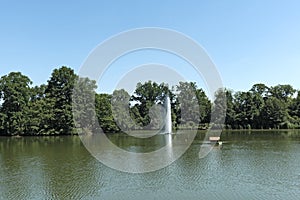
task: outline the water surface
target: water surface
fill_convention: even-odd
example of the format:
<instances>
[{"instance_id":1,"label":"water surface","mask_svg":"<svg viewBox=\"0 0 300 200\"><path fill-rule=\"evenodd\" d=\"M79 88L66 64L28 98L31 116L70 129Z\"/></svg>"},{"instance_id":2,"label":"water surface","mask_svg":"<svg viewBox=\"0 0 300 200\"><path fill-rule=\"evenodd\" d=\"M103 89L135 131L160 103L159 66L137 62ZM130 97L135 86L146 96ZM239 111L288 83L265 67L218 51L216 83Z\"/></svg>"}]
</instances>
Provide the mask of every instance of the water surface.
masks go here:
<instances>
[{"instance_id":1,"label":"water surface","mask_svg":"<svg viewBox=\"0 0 300 200\"><path fill-rule=\"evenodd\" d=\"M206 158L200 160L198 155L204 134L198 135L192 145L182 157L171 165L159 171L142 174L131 174L117 171L106 167L89 154L77 136L47 137L26 137L18 138L0 137L0 199L94 199L123 200L129 199L133 200L148 199L203 199L207 200L226 199L230 200L251 199L298 199L300 195L300 131L247 131L237 131L233 132L224 132L221 137L224 142L223 147L216 146ZM130 137L116 134L111 136L112 141L125 149L131 150L150 149L159 144L154 139L143 142L136 142Z\"/></svg>"}]
</instances>

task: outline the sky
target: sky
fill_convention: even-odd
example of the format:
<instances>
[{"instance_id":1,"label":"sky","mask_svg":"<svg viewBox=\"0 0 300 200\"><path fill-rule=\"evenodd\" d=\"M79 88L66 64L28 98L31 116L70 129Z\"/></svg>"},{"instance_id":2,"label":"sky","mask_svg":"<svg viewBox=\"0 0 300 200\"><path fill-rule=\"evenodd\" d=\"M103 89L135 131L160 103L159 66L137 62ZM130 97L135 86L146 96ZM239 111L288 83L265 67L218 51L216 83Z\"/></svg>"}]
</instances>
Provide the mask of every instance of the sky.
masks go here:
<instances>
[{"instance_id":1,"label":"sky","mask_svg":"<svg viewBox=\"0 0 300 200\"><path fill-rule=\"evenodd\" d=\"M147 27L158 27L174 30L186 35L194 40L203 47L214 63L222 79L224 86L235 91L247 91L256 83L263 83L269 86L280 84L291 84L295 89L300 89L300 1L294 0L281 1L273 0L247 0L243 1L235 0L218 1L214 0L193 0L187 1L165 0L139 0L79 1L13 1L0 0L0 77L14 71L20 71L31 79L35 85L46 83L50 76L53 69L63 66L71 67L77 73L93 49L109 38L121 32L132 29ZM126 65L136 66L145 63L161 63L171 65L176 69L180 67L191 68L187 64L172 56L157 52L146 51L140 54L122 58L119 63L114 63L111 74L106 77L106 82L101 86L106 93L117 84L111 80L114 75ZM187 79L195 81L201 85L201 77L195 77L190 72Z\"/></svg>"}]
</instances>

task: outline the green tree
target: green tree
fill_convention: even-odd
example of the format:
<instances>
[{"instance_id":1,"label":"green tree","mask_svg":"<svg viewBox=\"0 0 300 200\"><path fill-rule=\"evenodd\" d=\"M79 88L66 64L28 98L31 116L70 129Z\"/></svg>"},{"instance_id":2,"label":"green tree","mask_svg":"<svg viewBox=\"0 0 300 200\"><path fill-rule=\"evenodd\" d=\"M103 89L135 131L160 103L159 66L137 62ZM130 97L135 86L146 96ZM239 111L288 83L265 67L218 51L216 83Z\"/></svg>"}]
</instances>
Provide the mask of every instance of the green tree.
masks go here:
<instances>
[{"instance_id":1,"label":"green tree","mask_svg":"<svg viewBox=\"0 0 300 200\"><path fill-rule=\"evenodd\" d=\"M205 110L202 110L202 116L201 116L199 104L199 100L203 100L204 96L203 97L204 94L201 90L197 91L197 86L195 82L179 82L179 84L176 89L177 100L179 108L177 109L178 111L178 124L185 126L187 126L190 128L195 126L197 127L199 126L199 122L205 118L204 114Z\"/></svg>"},{"instance_id":2,"label":"green tree","mask_svg":"<svg viewBox=\"0 0 300 200\"><path fill-rule=\"evenodd\" d=\"M269 90L270 92L270 88L263 84L255 84L250 90L252 102L252 106L253 118L251 127L254 128L263 128L263 121L262 117L261 112L264 106L265 102L268 98L270 95Z\"/></svg>"},{"instance_id":3,"label":"green tree","mask_svg":"<svg viewBox=\"0 0 300 200\"><path fill-rule=\"evenodd\" d=\"M97 87L96 85L96 81L94 80L90 80L89 78L85 77L86 78L81 77L76 80L73 91L72 95L72 99L73 105L72 103L73 116L74 120L76 123L77 132L80 133L96 133L97 129L97 119L95 109L95 97L96 93L95 91Z\"/></svg>"},{"instance_id":4,"label":"green tree","mask_svg":"<svg viewBox=\"0 0 300 200\"><path fill-rule=\"evenodd\" d=\"M232 94L231 93L229 90L223 88L219 88L215 93L215 98L213 103L212 116L212 122L216 125L214 126L220 128L224 126L224 122L232 120L227 117L231 117L227 111L227 104L231 104L231 98L228 99L227 96Z\"/></svg>"},{"instance_id":5,"label":"green tree","mask_svg":"<svg viewBox=\"0 0 300 200\"><path fill-rule=\"evenodd\" d=\"M234 103L233 92L231 90L227 89L225 89L226 105L226 111L225 124L227 128L236 128L237 125L236 120L236 113L234 109ZM219 98L221 98L220 96Z\"/></svg>"},{"instance_id":6,"label":"green tree","mask_svg":"<svg viewBox=\"0 0 300 200\"><path fill-rule=\"evenodd\" d=\"M27 120L25 113L25 111L30 99L30 86L32 83L30 79L26 76L19 72L12 72L9 74L1 77L0 82L0 100L3 101L0 112L1 114L0 118L1 122L2 133L8 135L23 135L25 128L25 123Z\"/></svg>"},{"instance_id":7,"label":"green tree","mask_svg":"<svg viewBox=\"0 0 300 200\"><path fill-rule=\"evenodd\" d=\"M271 87L270 90L271 95L276 98L280 100L286 101L287 102L293 95L296 91L291 85L276 85L278 86Z\"/></svg>"},{"instance_id":8,"label":"green tree","mask_svg":"<svg viewBox=\"0 0 300 200\"><path fill-rule=\"evenodd\" d=\"M95 106L97 118L99 123L99 125L103 132L106 133L119 132L120 130L120 128L119 128L114 120L114 118L112 112L111 100L112 96L108 94L96 94L95 102Z\"/></svg>"},{"instance_id":9,"label":"green tree","mask_svg":"<svg viewBox=\"0 0 300 200\"><path fill-rule=\"evenodd\" d=\"M290 124L290 128L300 128L300 94L298 90L297 92L297 96L295 98L291 98L288 105L288 111Z\"/></svg>"},{"instance_id":10,"label":"green tree","mask_svg":"<svg viewBox=\"0 0 300 200\"><path fill-rule=\"evenodd\" d=\"M33 101L43 99L45 98L45 91L47 87L45 84L41 84L43 85L33 87L32 89L31 87L31 94L30 101Z\"/></svg>"},{"instance_id":11,"label":"green tree","mask_svg":"<svg viewBox=\"0 0 300 200\"><path fill-rule=\"evenodd\" d=\"M201 89L196 89L196 96L198 101L200 113L200 123L208 123L210 122L211 112L211 102L203 90L203 89L199 88Z\"/></svg>"},{"instance_id":12,"label":"green tree","mask_svg":"<svg viewBox=\"0 0 300 200\"><path fill-rule=\"evenodd\" d=\"M250 92L239 92L235 94L234 106L235 104L236 122L243 128L257 128L258 124L256 123L258 123L257 119L259 118L260 114L260 108L261 110L263 104L263 100L261 96L256 93Z\"/></svg>"},{"instance_id":13,"label":"green tree","mask_svg":"<svg viewBox=\"0 0 300 200\"><path fill-rule=\"evenodd\" d=\"M32 88L31 89L31 95L30 100L27 107L26 106L25 114L27 117L26 125L26 129L25 131L27 135L48 135L47 131L48 125L47 117L50 115L46 115L52 110L53 104L47 104L45 100L45 93L46 85L42 85L40 86L36 86Z\"/></svg>"},{"instance_id":14,"label":"green tree","mask_svg":"<svg viewBox=\"0 0 300 200\"><path fill-rule=\"evenodd\" d=\"M287 128L294 127L293 123L296 123L294 119L290 116L291 112L289 109L292 106L293 102L293 96L296 91L291 85L285 84L287 85L277 85L275 86L270 88L270 96L276 98L278 101L279 106L280 104L281 110L277 111L277 112L281 111L282 113L280 120L279 119L276 121L281 121L280 124L275 124L276 126L276 128Z\"/></svg>"},{"instance_id":15,"label":"green tree","mask_svg":"<svg viewBox=\"0 0 300 200\"><path fill-rule=\"evenodd\" d=\"M138 108L140 119L142 119L142 127L144 127L151 123L151 118L149 114L150 108L154 106L156 104L163 104L166 95L170 95L171 103L173 100L173 96L167 85L162 83L163 84L158 84L154 82L149 81L142 84L143 83L138 83L136 87L136 89L133 96L132 96L131 100L134 104L134 107Z\"/></svg>"},{"instance_id":16,"label":"green tree","mask_svg":"<svg viewBox=\"0 0 300 200\"><path fill-rule=\"evenodd\" d=\"M135 121L133 120L131 115L130 112L130 100L131 96L123 89L119 90L115 90L112 95L111 101L113 117L119 128L123 131L127 131L135 128Z\"/></svg>"},{"instance_id":17,"label":"green tree","mask_svg":"<svg viewBox=\"0 0 300 200\"><path fill-rule=\"evenodd\" d=\"M54 102L54 106L53 106L51 118L49 120L49 127L48 131L52 134L73 134L75 130L74 127L75 127L73 119L72 106L72 94L75 82L78 78L76 74L75 75L74 70L64 66L54 70L49 81L45 92L46 94L46 102L50 104L50 103Z\"/></svg>"},{"instance_id":18,"label":"green tree","mask_svg":"<svg viewBox=\"0 0 300 200\"><path fill-rule=\"evenodd\" d=\"M264 98L264 97L268 97L269 96L270 88L265 85L266 84L259 83L258 84L254 84L250 90L250 92L255 93L253 94L257 94Z\"/></svg>"},{"instance_id":19,"label":"green tree","mask_svg":"<svg viewBox=\"0 0 300 200\"><path fill-rule=\"evenodd\" d=\"M286 106L283 101L282 101L277 98L273 97L269 97L265 102L264 107L263 107L261 112L262 120L262 124L264 128L285 128L287 124L288 115Z\"/></svg>"}]
</instances>

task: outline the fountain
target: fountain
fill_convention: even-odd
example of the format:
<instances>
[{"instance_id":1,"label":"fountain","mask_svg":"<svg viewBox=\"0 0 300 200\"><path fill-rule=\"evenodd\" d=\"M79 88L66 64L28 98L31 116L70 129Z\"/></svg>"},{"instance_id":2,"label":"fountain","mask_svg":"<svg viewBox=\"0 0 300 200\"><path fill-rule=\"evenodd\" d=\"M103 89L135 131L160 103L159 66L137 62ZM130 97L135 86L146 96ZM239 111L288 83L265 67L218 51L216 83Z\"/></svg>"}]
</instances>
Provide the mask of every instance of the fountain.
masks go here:
<instances>
[{"instance_id":1,"label":"fountain","mask_svg":"<svg viewBox=\"0 0 300 200\"><path fill-rule=\"evenodd\" d=\"M171 104L169 96L166 96L164 104L165 104L166 112L165 124L164 128L165 126L164 130L164 134L172 134L172 125L171 110Z\"/></svg>"}]
</instances>

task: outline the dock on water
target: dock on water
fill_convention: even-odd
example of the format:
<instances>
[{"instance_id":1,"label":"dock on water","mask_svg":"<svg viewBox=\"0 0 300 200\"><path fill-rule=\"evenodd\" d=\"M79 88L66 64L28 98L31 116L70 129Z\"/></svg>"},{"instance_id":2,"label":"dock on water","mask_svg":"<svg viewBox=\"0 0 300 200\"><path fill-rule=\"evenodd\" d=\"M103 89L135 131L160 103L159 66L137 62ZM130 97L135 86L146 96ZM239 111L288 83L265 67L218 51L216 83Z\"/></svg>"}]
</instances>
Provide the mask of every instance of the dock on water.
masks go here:
<instances>
[{"instance_id":1,"label":"dock on water","mask_svg":"<svg viewBox=\"0 0 300 200\"><path fill-rule=\"evenodd\" d=\"M209 137L209 141L211 142L215 142L220 145L222 145L222 141L220 141L220 137L219 136L215 136L213 137Z\"/></svg>"}]
</instances>

